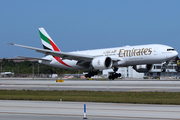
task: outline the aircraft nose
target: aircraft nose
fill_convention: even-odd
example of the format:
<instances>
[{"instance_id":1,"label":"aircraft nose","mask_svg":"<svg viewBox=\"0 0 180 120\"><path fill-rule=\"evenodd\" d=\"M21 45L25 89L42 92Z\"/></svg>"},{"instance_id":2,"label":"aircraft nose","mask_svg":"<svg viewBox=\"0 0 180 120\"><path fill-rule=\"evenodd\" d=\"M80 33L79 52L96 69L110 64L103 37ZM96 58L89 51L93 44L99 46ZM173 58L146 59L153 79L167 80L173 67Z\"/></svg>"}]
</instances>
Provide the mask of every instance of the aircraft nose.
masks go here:
<instances>
[{"instance_id":1,"label":"aircraft nose","mask_svg":"<svg viewBox=\"0 0 180 120\"><path fill-rule=\"evenodd\" d=\"M176 51L171 52L168 56L167 54L166 59L167 57L170 61L171 60L177 57L178 56L178 52Z\"/></svg>"},{"instance_id":2,"label":"aircraft nose","mask_svg":"<svg viewBox=\"0 0 180 120\"><path fill-rule=\"evenodd\" d=\"M176 51L174 51L172 55L172 57L173 59L177 57L178 57L178 52Z\"/></svg>"},{"instance_id":3,"label":"aircraft nose","mask_svg":"<svg viewBox=\"0 0 180 120\"><path fill-rule=\"evenodd\" d=\"M178 55L178 52L176 51L175 50L174 54L177 58Z\"/></svg>"}]
</instances>

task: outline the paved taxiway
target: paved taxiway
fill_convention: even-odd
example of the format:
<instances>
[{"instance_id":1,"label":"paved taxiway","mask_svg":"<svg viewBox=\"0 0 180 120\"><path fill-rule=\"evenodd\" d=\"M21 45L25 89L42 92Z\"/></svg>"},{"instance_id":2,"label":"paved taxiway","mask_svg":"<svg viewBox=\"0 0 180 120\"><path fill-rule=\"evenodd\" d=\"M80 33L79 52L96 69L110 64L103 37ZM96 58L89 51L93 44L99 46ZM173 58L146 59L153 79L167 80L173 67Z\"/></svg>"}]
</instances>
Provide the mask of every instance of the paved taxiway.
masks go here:
<instances>
[{"instance_id":1,"label":"paved taxiway","mask_svg":"<svg viewBox=\"0 0 180 120\"><path fill-rule=\"evenodd\" d=\"M178 105L159 105L137 104L131 104L109 103L100 103L78 102L61 102L61 103L57 101L25 101L5 100L0 100L0 119L3 120L11 119L16 120L32 120L36 119L49 120L49 119L53 120L57 120L61 119L66 120L82 120L83 118L84 110L83 108L85 103L87 107L87 118L91 120L115 120L119 119L126 120L152 120L150 119L157 120L176 120L180 119L180 106Z\"/></svg>"},{"instance_id":2,"label":"paved taxiway","mask_svg":"<svg viewBox=\"0 0 180 120\"><path fill-rule=\"evenodd\" d=\"M176 92L180 92L180 82L179 80L175 81L157 81L159 80L154 81L144 80L139 81L131 80L133 81L127 80L129 81L123 80L116 81L98 80L64 80L64 82L57 83L55 79L54 80L50 79L25 79L0 79L0 89L13 90L24 90L22 89L29 90L82 90L101 91L140 91L138 92L145 91L157 91Z\"/></svg>"}]
</instances>

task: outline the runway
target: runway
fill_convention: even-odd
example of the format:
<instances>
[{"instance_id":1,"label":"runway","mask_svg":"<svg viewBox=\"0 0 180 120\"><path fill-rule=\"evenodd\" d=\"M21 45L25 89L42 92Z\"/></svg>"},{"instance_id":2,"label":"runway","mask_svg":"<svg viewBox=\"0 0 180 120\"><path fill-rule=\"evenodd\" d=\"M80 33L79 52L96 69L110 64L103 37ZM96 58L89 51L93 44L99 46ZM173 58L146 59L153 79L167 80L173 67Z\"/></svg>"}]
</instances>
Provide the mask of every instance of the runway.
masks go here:
<instances>
[{"instance_id":1,"label":"runway","mask_svg":"<svg viewBox=\"0 0 180 120\"><path fill-rule=\"evenodd\" d=\"M116 81L98 80L64 80L64 82L57 83L55 79L0 79L0 89L3 90L24 90L22 89L29 90L81 90L100 91L135 91L139 92L146 91L157 91L176 92L180 92L180 81L157 81L159 80L154 81L140 80L142 81L134 80L129 80L127 81L123 80Z\"/></svg>"},{"instance_id":2,"label":"runway","mask_svg":"<svg viewBox=\"0 0 180 120\"><path fill-rule=\"evenodd\" d=\"M61 101L63 102L55 101L32 101L10 100L0 100L0 120L5 120L9 119L18 120L47 120L51 119L56 120L62 119L63 120L82 120L84 112L82 111L85 103L87 107L87 118L91 120L151 120L180 120L180 105L161 105L139 104L133 104L111 103L102 103L80 102L69 102ZM44 79L0 79L0 89L11 90L24 90L22 89L31 90L80 90L103 91L136 91L140 92L145 91L161 91L176 92L180 92L180 81L150 81L144 80L139 81L131 80L127 81L123 80L115 81L111 81L99 80L95 81L83 80L63 80L65 81L57 84L56 80L48 79L42 80Z\"/></svg>"},{"instance_id":3,"label":"runway","mask_svg":"<svg viewBox=\"0 0 180 120\"><path fill-rule=\"evenodd\" d=\"M83 119L84 111L84 105L85 103L87 108L86 112L87 118L91 120L115 120L119 119L124 120L167 120L171 119L172 120L176 120L180 119L180 106L178 105L159 105L137 104L131 104L109 103L101 103L79 102L65 102L43 101L28 101L8 100L0 100L0 119L3 120L11 119L16 120L33 120L37 119L48 120L50 119L55 120L63 119L64 120L81 120Z\"/></svg>"},{"instance_id":4,"label":"runway","mask_svg":"<svg viewBox=\"0 0 180 120\"><path fill-rule=\"evenodd\" d=\"M107 81L102 80L98 81L94 80L64 80L64 82L59 82L61 83L56 82L56 80L48 79L43 80L35 79L1 79L0 82L0 89L11 90L24 90L22 89L29 90L81 90L100 91L139 91L137 92L146 91L159 91L176 92L180 92L180 81L144 81L146 80L140 81L133 81L135 80L129 81Z\"/></svg>"},{"instance_id":5,"label":"runway","mask_svg":"<svg viewBox=\"0 0 180 120\"><path fill-rule=\"evenodd\" d=\"M29 90L81 90L100 91L135 91L139 92L146 91L157 91L176 92L180 92L180 81L161 81L155 80L157 81L141 80L142 81L136 80L127 80L129 81L123 80L114 81L100 80L64 80L64 82L57 83L55 79L0 79L0 89L3 90L24 90L22 89Z\"/></svg>"}]
</instances>

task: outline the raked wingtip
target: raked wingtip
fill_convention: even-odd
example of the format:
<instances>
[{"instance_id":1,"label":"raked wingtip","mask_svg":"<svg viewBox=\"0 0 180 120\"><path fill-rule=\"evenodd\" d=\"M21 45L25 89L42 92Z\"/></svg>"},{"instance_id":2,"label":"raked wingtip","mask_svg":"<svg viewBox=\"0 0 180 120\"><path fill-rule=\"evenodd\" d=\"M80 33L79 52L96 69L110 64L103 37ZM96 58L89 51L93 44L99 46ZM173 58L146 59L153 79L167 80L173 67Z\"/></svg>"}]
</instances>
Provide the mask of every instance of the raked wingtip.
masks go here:
<instances>
[{"instance_id":1,"label":"raked wingtip","mask_svg":"<svg viewBox=\"0 0 180 120\"><path fill-rule=\"evenodd\" d=\"M14 45L14 43L6 43L4 44Z\"/></svg>"}]
</instances>

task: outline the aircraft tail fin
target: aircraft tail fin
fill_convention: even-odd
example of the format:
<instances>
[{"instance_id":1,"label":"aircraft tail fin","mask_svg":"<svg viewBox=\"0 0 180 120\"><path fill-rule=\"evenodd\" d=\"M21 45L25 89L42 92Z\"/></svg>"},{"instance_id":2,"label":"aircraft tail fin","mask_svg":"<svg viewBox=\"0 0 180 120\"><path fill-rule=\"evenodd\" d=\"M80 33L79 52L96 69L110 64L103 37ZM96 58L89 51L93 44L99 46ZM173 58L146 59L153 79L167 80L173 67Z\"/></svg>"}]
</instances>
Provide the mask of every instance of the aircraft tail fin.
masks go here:
<instances>
[{"instance_id":1,"label":"aircraft tail fin","mask_svg":"<svg viewBox=\"0 0 180 120\"><path fill-rule=\"evenodd\" d=\"M54 51L59 51L60 53L60 50L52 39L45 30L44 28L39 28L39 33L41 38L42 44L44 49L46 49Z\"/></svg>"}]
</instances>

